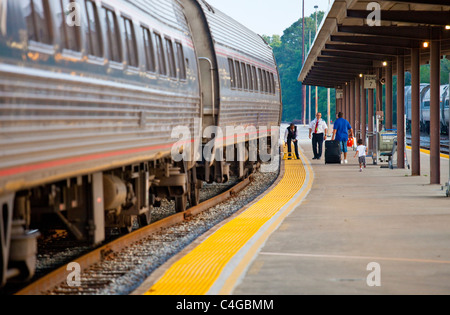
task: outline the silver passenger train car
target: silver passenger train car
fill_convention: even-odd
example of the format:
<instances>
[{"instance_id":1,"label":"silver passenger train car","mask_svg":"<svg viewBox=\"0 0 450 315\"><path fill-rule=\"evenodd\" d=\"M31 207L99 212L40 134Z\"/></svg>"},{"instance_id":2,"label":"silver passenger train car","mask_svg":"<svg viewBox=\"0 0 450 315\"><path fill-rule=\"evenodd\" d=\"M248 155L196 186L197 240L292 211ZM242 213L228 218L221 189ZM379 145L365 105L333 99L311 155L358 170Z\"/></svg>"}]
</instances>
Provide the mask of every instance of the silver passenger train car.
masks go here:
<instances>
[{"instance_id":1,"label":"silver passenger train car","mask_svg":"<svg viewBox=\"0 0 450 315\"><path fill-rule=\"evenodd\" d=\"M448 134L449 118L449 85L440 85L440 127L441 133ZM421 108L421 119L422 117L421 126L423 131L430 134L430 89L424 96L423 102L423 106Z\"/></svg>"},{"instance_id":2,"label":"silver passenger train car","mask_svg":"<svg viewBox=\"0 0 450 315\"><path fill-rule=\"evenodd\" d=\"M430 133L430 85L426 83L422 83L420 86L420 130L426 133ZM450 116L449 97L449 85L440 85L440 128L441 134L449 134L449 120ZM411 126L411 86L405 86L405 110L407 122L407 129L410 130Z\"/></svg>"},{"instance_id":3,"label":"silver passenger train car","mask_svg":"<svg viewBox=\"0 0 450 315\"><path fill-rule=\"evenodd\" d=\"M257 161L223 161L216 156L214 161L196 160L192 150L191 158L180 162L173 161L171 151L177 140L171 136L176 126L186 126L194 135L195 129L211 126L264 126L270 133L257 135L258 140L271 138L271 126L279 126L281 119L281 95L278 71L271 49L262 38L201 0L0 0L0 253L0 286L10 279L25 280L32 278L35 269L36 241L40 230L62 228L69 230L77 239L97 244L104 241L107 229L131 230L136 224L145 225L150 222L152 207L158 206L162 198L175 199L176 211L184 211L188 204L197 205L202 182L225 182L232 172L242 177L255 169ZM202 136L201 143L204 147L213 136ZM238 146L237 139L231 146Z\"/></svg>"}]
</instances>

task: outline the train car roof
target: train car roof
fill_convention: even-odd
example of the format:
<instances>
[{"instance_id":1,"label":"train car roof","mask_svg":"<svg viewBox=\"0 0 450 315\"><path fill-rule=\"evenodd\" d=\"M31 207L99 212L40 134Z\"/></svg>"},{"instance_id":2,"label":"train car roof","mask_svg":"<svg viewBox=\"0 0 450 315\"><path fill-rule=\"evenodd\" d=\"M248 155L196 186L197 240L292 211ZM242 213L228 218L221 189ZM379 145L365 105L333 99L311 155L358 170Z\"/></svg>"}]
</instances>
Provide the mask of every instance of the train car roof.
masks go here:
<instances>
[{"instance_id":1,"label":"train car roof","mask_svg":"<svg viewBox=\"0 0 450 315\"><path fill-rule=\"evenodd\" d=\"M249 57L256 58L269 65L274 66L274 60L272 48L263 40L263 38L243 25L233 19L219 10L213 7L203 0L198 0L207 18L215 44L242 53Z\"/></svg>"},{"instance_id":2,"label":"train car roof","mask_svg":"<svg viewBox=\"0 0 450 315\"><path fill-rule=\"evenodd\" d=\"M167 25L180 30L184 32L189 32L189 30L186 26L186 21L183 13L181 4L176 0L125 0L125 2L139 10L153 17L163 23ZM179 4L178 7L175 3Z\"/></svg>"}]
</instances>

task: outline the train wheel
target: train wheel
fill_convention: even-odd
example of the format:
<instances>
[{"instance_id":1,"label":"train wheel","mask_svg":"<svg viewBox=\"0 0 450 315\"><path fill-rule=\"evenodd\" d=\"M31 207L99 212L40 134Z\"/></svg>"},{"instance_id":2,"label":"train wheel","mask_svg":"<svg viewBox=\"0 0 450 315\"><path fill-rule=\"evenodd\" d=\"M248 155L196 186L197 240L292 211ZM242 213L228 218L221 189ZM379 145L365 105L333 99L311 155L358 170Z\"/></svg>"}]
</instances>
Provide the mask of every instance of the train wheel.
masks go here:
<instances>
[{"instance_id":1,"label":"train wheel","mask_svg":"<svg viewBox=\"0 0 450 315\"><path fill-rule=\"evenodd\" d=\"M149 225L151 222L151 212L150 210L144 213L139 216L139 223L140 227L144 227Z\"/></svg>"},{"instance_id":2,"label":"train wheel","mask_svg":"<svg viewBox=\"0 0 450 315\"><path fill-rule=\"evenodd\" d=\"M121 230L122 234L128 234L132 232L133 230L133 226L125 226L127 227L122 227Z\"/></svg>"},{"instance_id":3,"label":"train wheel","mask_svg":"<svg viewBox=\"0 0 450 315\"><path fill-rule=\"evenodd\" d=\"M197 179L196 168L194 167L190 173L190 198L189 203L190 201L190 206L197 206L200 202L200 186L201 182Z\"/></svg>"},{"instance_id":4,"label":"train wheel","mask_svg":"<svg viewBox=\"0 0 450 315\"><path fill-rule=\"evenodd\" d=\"M3 287L6 283L7 279L8 267L9 253L10 249L11 233L12 222L13 212L13 202L14 196L10 195L12 196L0 197L0 287Z\"/></svg>"},{"instance_id":5,"label":"train wheel","mask_svg":"<svg viewBox=\"0 0 450 315\"><path fill-rule=\"evenodd\" d=\"M180 213L186 211L187 207L187 202L188 200L187 195L184 195L180 197L175 197L175 209L177 213Z\"/></svg>"}]
</instances>

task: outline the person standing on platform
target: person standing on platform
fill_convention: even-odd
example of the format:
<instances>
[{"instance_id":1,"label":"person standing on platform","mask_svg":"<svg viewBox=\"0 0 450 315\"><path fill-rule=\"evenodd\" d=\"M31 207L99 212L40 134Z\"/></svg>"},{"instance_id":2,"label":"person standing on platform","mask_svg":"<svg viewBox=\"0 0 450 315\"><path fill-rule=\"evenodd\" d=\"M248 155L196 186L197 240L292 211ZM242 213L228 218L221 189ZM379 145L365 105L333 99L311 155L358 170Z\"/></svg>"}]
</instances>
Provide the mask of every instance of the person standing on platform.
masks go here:
<instances>
[{"instance_id":1,"label":"person standing on platform","mask_svg":"<svg viewBox=\"0 0 450 315\"><path fill-rule=\"evenodd\" d=\"M298 133L297 126L293 123L286 129L284 139L288 147L288 152L291 153L292 151L291 147L292 143L294 144L296 157L298 159L300 158L298 148Z\"/></svg>"},{"instance_id":2,"label":"person standing on platform","mask_svg":"<svg viewBox=\"0 0 450 315\"><path fill-rule=\"evenodd\" d=\"M316 114L316 119L311 122L309 128L309 138L312 139L312 143L314 156L313 160L320 160L322 156L323 150L323 143L327 138L327 131L328 127L326 121L322 120L322 116L321 112Z\"/></svg>"},{"instance_id":3,"label":"person standing on platform","mask_svg":"<svg viewBox=\"0 0 450 315\"><path fill-rule=\"evenodd\" d=\"M341 150L344 154L344 159L342 160L341 158L341 164L348 164L347 156L348 152L347 143L349 136L353 138L353 130L349 122L343 118L343 113L339 111L338 118L334 124L334 128L333 133L332 140L336 140L340 142L341 146Z\"/></svg>"}]
</instances>

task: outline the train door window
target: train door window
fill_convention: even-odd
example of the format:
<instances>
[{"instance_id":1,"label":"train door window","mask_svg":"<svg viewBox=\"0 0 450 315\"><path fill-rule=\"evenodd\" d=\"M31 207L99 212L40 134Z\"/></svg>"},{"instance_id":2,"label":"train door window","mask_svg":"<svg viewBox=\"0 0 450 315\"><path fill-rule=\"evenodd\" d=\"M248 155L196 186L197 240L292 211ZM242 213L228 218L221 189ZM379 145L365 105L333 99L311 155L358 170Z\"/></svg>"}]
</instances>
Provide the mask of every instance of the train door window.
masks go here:
<instances>
[{"instance_id":1,"label":"train door window","mask_svg":"<svg viewBox=\"0 0 450 315\"><path fill-rule=\"evenodd\" d=\"M249 90L252 91L254 90L253 86L254 86L253 82L253 78L251 66L249 65L247 65L247 72L249 80Z\"/></svg>"},{"instance_id":2,"label":"train door window","mask_svg":"<svg viewBox=\"0 0 450 315\"><path fill-rule=\"evenodd\" d=\"M267 72L268 79L269 85L269 90L270 94L274 94L274 90L273 83L274 83L273 81L272 74L271 72Z\"/></svg>"},{"instance_id":3,"label":"train door window","mask_svg":"<svg viewBox=\"0 0 450 315\"><path fill-rule=\"evenodd\" d=\"M49 6L49 2L46 0L31 0L29 9L25 10L26 14L27 27L28 31L28 40L38 42L50 45L53 41L52 27L51 20L52 22Z\"/></svg>"},{"instance_id":4,"label":"train door window","mask_svg":"<svg viewBox=\"0 0 450 315\"><path fill-rule=\"evenodd\" d=\"M423 104L424 107L430 107L430 101L424 101Z\"/></svg>"},{"instance_id":5,"label":"train door window","mask_svg":"<svg viewBox=\"0 0 450 315\"><path fill-rule=\"evenodd\" d=\"M142 27L144 40L144 45L146 60L146 67L147 71L154 72L156 72L155 56L154 51L153 43L150 31L147 27Z\"/></svg>"},{"instance_id":6,"label":"train door window","mask_svg":"<svg viewBox=\"0 0 450 315\"><path fill-rule=\"evenodd\" d=\"M448 98L445 102L445 107L448 108L449 106L449 102Z\"/></svg>"},{"instance_id":7,"label":"train door window","mask_svg":"<svg viewBox=\"0 0 450 315\"><path fill-rule=\"evenodd\" d=\"M262 70L259 67L258 69L259 77L260 87L260 91L263 92L264 92L265 88L264 83L265 82L263 78Z\"/></svg>"},{"instance_id":8,"label":"train door window","mask_svg":"<svg viewBox=\"0 0 450 315\"><path fill-rule=\"evenodd\" d=\"M87 50L89 55L99 57L103 57L103 48L101 32L100 27L99 17L96 5L94 1L87 0L85 3L86 7L87 19L88 26L86 30L86 34Z\"/></svg>"},{"instance_id":9,"label":"train door window","mask_svg":"<svg viewBox=\"0 0 450 315\"><path fill-rule=\"evenodd\" d=\"M236 79L234 67L234 62L233 60L229 58L228 61L230 74L231 88L236 88Z\"/></svg>"},{"instance_id":10,"label":"train door window","mask_svg":"<svg viewBox=\"0 0 450 315\"><path fill-rule=\"evenodd\" d=\"M275 76L272 72L270 75L271 76L272 88L272 92L275 96L276 92L276 83Z\"/></svg>"},{"instance_id":11,"label":"train door window","mask_svg":"<svg viewBox=\"0 0 450 315\"><path fill-rule=\"evenodd\" d=\"M271 78L271 74L270 72L266 72L268 85L268 93L272 94L273 92L273 85L272 85L273 83Z\"/></svg>"},{"instance_id":12,"label":"train door window","mask_svg":"<svg viewBox=\"0 0 450 315\"><path fill-rule=\"evenodd\" d=\"M265 70L261 70L262 82L262 92L265 93L267 92L267 82Z\"/></svg>"},{"instance_id":13,"label":"train door window","mask_svg":"<svg viewBox=\"0 0 450 315\"><path fill-rule=\"evenodd\" d=\"M238 90L239 89L242 89L242 81L241 72L240 63L239 61L235 61L235 67L237 82L236 81Z\"/></svg>"},{"instance_id":14,"label":"train door window","mask_svg":"<svg viewBox=\"0 0 450 315\"><path fill-rule=\"evenodd\" d=\"M243 88L246 90L248 90L248 78L246 65L245 63L241 63L241 67L243 80Z\"/></svg>"},{"instance_id":15,"label":"train door window","mask_svg":"<svg viewBox=\"0 0 450 315\"><path fill-rule=\"evenodd\" d=\"M168 38L165 38L166 49L168 61L169 69L169 73L170 77L175 78L177 77L176 68L174 51L173 44L172 40Z\"/></svg>"},{"instance_id":16,"label":"train door window","mask_svg":"<svg viewBox=\"0 0 450 315\"><path fill-rule=\"evenodd\" d=\"M75 0L60 0L60 10L58 13L58 22L61 36L62 44L63 48L74 51L80 51L81 49L80 27L76 25L70 26L66 21L66 16L67 12L71 13L69 8L71 3L75 3Z\"/></svg>"},{"instance_id":17,"label":"train door window","mask_svg":"<svg viewBox=\"0 0 450 315\"><path fill-rule=\"evenodd\" d=\"M176 45L177 53L177 57L178 65L180 73L179 74L179 78L182 80L186 80L187 77L186 72L186 65L183 48L182 44L177 42Z\"/></svg>"},{"instance_id":18,"label":"train door window","mask_svg":"<svg viewBox=\"0 0 450 315\"><path fill-rule=\"evenodd\" d=\"M133 23L130 19L123 17L122 17L124 24L124 34L127 52L127 61L129 66L134 67L138 67L139 65L138 55L137 50L137 45L134 27Z\"/></svg>"},{"instance_id":19,"label":"train door window","mask_svg":"<svg viewBox=\"0 0 450 315\"><path fill-rule=\"evenodd\" d=\"M266 92L270 94L272 93L272 88L270 80L269 72L267 71L265 71L267 86Z\"/></svg>"},{"instance_id":20,"label":"train door window","mask_svg":"<svg viewBox=\"0 0 450 315\"><path fill-rule=\"evenodd\" d=\"M118 26L117 17L114 11L104 8L105 16L106 17L107 33L109 53L109 57L111 61L118 62L123 62L122 53L120 35L119 27Z\"/></svg>"},{"instance_id":21,"label":"train door window","mask_svg":"<svg viewBox=\"0 0 450 315\"><path fill-rule=\"evenodd\" d=\"M159 74L163 75L167 75L167 69L165 61L165 55L163 46L162 41L161 35L160 35L157 33L155 33L156 49L158 60L158 68Z\"/></svg>"},{"instance_id":22,"label":"train door window","mask_svg":"<svg viewBox=\"0 0 450 315\"><path fill-rule=\"evenodd\" d=\"M254 81L254 90L257 91L259 90L259 82L257 74L257 71L255 66L252 66L252 70Z\"/></svg>"}]
</instances>

